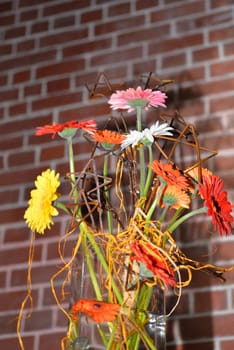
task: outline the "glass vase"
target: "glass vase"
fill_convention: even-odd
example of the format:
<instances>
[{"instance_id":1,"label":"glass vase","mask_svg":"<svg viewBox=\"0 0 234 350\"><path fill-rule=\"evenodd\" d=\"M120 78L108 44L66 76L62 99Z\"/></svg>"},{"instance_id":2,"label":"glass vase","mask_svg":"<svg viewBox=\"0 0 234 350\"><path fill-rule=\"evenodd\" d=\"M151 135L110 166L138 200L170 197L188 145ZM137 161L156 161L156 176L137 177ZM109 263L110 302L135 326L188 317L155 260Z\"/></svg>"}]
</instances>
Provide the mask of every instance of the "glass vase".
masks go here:
<instances>
[{"instance_id":1,"label":"glass vase","mask_svg":"<svg viewBox=\"0 0 234 350\"><path fill-rule=\"evenodd\" d=\"M149 302L147 302L147 308L142 311L142 299L145 299L141 297L140 308L140 312L135 311L133 307L131 314L131 322L124 316L128 313L124 308L122 319L126 326L127 331L130 329L129 333L133 332L137 332L132 320L136 314L135 324L139 324L139 313L144 316L144 328L146 333L152 340L154 345L151 349L145 340L139 339L134 342L134 349L143 350L145 349L166 350L166 326L165 303L165 293L164 288L159 285L154 285L151 289ZM80 299L96 299L96 294L92 283L90 279L89 271L85 254L81 249L78 253L71 269L71 305L73 305ZM67 350L106 349L107 347L103 344L102 339L98 332L99 325L95 324L87 315L80 313L79 316L79 322L74 326L76 327L75 334L67 346ZM92 265L95 269L95 274L98 280L102 295L104 296L108 294L106 284L101 273L102 269L100 263L95 254L92 254ZM115 348L119 350L125 349L124 343ZM108 326L106 324L106 330L108 330Z\"/></svg>"}]
</instances>

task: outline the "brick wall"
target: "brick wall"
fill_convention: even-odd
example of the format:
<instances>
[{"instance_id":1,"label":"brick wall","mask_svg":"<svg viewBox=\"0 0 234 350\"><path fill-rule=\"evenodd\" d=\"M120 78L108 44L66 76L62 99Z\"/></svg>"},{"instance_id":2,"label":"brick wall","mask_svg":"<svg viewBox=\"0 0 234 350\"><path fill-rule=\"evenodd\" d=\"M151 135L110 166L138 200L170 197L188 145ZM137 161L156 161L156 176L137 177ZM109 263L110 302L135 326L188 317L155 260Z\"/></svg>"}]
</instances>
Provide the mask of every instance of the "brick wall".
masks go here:
<instances>
[{"instance_id":1,"label":"brick wall","mask_svg":"<svg viewBox=\"0 0 234 350\"><path fill-rule=\"evenodd\" d=\"M196 124L203 145L219 150L219 155L209 163L210 168L225 179L230 198L234 202L234 46L233 42L234 24L234 0L81 0L0 0L0 7L0 160L0 199L1 203L0 212L0 349L19 350L16 338L16 318L19 307L26 290L26 267L30 233L22 219L30 189L36 176L50 165L65 174L67 167L65 160L65 151L59 139L39 138L34 137L34 128L39 125L73 119L97 118L98 122L109 113L98 101L88 104L85 83L93 82L98 72L105 71L112 82L127 80L131 81L141 74L150 71L156 72L161 78L175 79L170 105L170 109L178 108L183 116ZM181 303L169 322L168 333L168 350L186 350L232 350L234 346L234 273L229 273L225 284L196 272L190 289L185 290ZM52 230L43 237L37 237L33 270L34 311L31 318L23 322L23 333L26 350L50 350L59 349L60 340L66 329L66 324L51 295L48 280L56 270L57 255L55 246L60 233L64 232L65 222L57 220ZM209 237L204 233L211 228L205 221L189 224L181 238L185 249L197 257L201 256L216 264L234 264L234 239L230 237L222 239L216 236ZM80 157L85 158L85 149Z\"/></svg>"}]
</instances>

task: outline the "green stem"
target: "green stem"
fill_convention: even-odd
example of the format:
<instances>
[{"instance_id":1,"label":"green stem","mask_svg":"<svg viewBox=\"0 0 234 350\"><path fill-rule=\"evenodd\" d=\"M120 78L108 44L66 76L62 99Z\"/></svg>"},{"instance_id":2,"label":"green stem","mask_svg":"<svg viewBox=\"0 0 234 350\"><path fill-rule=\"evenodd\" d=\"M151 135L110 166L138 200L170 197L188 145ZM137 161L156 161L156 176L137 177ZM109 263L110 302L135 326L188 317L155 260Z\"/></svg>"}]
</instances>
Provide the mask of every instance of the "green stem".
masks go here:
<instances>
[{"instance_id":1,"label":"green stem","mask_svg":"<svg viewBox=\"0 0 234 350\"><path fill-rule=\"evenodd\" d=\"M193 216L203 213L205 213L207 212L207 208L206 207L202 207L202 208L197 209L190 212L181 217L176 221L172 224L167 227L167 231L169 231L171 233L179 226L188 219L192 217Z\"/></svg>"},{"instance_id":2,"label":"green stem","mask_svg":"<svg viewBox=\"0 0 234 350\"><path fill-rule=\"evenodd\" d=\"M150 185L151 185L152 174L152 170L151 167L148 167L148 170L146 182L144 187L143 196L146 197L148 193ZM149 159L149 163L147 164L151 164L153 160L152 145L149 145L148 148Z\"/></svg>"},{"instance_id":3,"label":"green stem","mask_svg":"<svg viewBox=\"0 0 234 350\"><path fill-rule=\"evenodd\" d=\"M109 233L112 233L113 231L113 225L112 216L110 210L107 210L107 217L108 229ZM108 155L105 155L104 159L103 172L104 181L108 174ZM104 190L105 196L106 197L108 201L109 199L109 197L108 186L104 186Z\"/></svg>"},{"instance_id":4,"label":"green stem","mask_svg":"<svg viewBox=\"0 0 234 350\"><path fill-rule=\"evenodd\" d=\"M92 262L90 254L90 251L87 245L87 239L86 234L87 233L83 232L83 243L84 255L86 259L87 266L89 271L89 275L91 279L91 280L95 293L96 296L99 301L103 301L102 293L101 293L96 276L94 268Z\"/></svg>"},{"instance_id":5,"label":"green stem","mask_svg":"<svg viewBox=\"0 0 234 350\"><path fill-rule=\"evenodd\" d=\"M163 190L165 186L166 185L162 184L161 185L157 191L156 197L155 198L153 202L150 207L146 216L146 222L147 224L150 220L156 207L158 204Z\"/></svg>"},{"instance_id":6,"label":"green stem","mask_svg":"<svg viewBox=\"0 0 234 350\"><path fill-rule=\"evenodd\" d=\"M144 147L142 144L139 149L140 167L140 196L142 197L144 192L145 180L145 162L144 151ZM142 107L138 107L136 108L137 114L137 129L138 131L142 131L142 126L141 117Z\"/></svg>"},{"instance_id":7,"label":"green stem","mask_svg":"<svg viewBox=\"0 0 234 350\"><path fill-rule=\"evenodd\" d=\"M100 248L94 238L92 234L87 229L86 234L90 243L91 243L94 250L99 259L99 260L103 267L107 275L110 275L108 265L102 253ZM111 278L111 284L114 292L119 304L121 305L123 301L121 294L119 291L117 286L113 278Z\"/></svg>"}]
</instances>

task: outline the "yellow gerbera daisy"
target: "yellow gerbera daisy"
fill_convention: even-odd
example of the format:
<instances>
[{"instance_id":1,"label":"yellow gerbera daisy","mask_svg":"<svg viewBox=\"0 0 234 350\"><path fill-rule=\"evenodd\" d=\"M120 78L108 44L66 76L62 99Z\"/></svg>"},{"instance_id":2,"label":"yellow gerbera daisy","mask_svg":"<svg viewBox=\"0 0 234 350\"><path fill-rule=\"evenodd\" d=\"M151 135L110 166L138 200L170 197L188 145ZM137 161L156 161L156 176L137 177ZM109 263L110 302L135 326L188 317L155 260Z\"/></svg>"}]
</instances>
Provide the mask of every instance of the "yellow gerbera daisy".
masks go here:
<instances>
[{"instance_id":1,"label":"yellow gerbera daisy","mask_svg":"<svg viewBox=\"0 0 234 350\"><path fill-rule=\"evenodd\" d=\"M58 215L58 210L51 204L58 198L57 189L60 185L59 178L59 173L55 174L54 170L47 169L38 176L35 182L35 188L30 192L31 197L28 203L29 205L25 212L24 217L26 223L32 231L35 231L41 234L44 234L44 230L54 224L51 217Z\"/></svg>"}]
</instances>

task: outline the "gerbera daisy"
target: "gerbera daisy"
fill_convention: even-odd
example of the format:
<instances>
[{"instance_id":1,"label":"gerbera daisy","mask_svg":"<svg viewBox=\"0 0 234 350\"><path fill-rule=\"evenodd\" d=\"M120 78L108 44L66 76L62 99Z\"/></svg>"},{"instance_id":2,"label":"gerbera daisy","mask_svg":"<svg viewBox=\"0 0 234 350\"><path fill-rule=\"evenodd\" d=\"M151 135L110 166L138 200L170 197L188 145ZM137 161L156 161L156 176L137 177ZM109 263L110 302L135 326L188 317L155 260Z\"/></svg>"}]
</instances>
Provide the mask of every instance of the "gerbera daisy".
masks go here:
<instances>
[{"instance_id":1,"label":"gerbera daisy","mask_svg":"<svg viewBox=\"0 0 234 350\"><path fill-rule=\"evenodd\" d=\"M122 109L126 109L129 113L138 107L145 108L147 110L150 106L156 107L160 106L162 107L166 107L165 102L166 98L167 98L166 94L159 91L155 91L148 89L143 90L139 85L136 89L132 88L128 88L127 90L118 90L112 94L108 102L113 110Z\"/></svg>"},{"instance_id":2,"label":"gerbera daisy","mask_svg":"<svg viewBox=\"0 0 234 350\"><path fill-rule=\"evenodd\" d=\"M196 167L187 172L188 174L189 175L198 182L199 180L199 169L200 168ZM201 173L202 179L205 175L207 177L212 175L212 172L206 168L201 168Z\"/></svg>"},{"instance_id":3,"label":"gerbera daisy","mask_svg":"<svg viewBox=\"0 0 234 350\"><path fill-rule=\"evenodd\" d=\"M206 207L208 208L207 214L212 217L212 221L214 225L215 230L217 230L221 236L223 235L227 235L231 234L232 228L231 223L233 222L233 218L231 214L232 209L232 205L227 199L227 192L222 191L224 183L222 179L218 176L212 175L213 176L203 177L203 183L198 184L199 188L199 192L202 198L204 199Z\"/></svg>"},{"instance_id":4,"label":"gerbera daisy","mask_svg":"<svg viewBox=\"0 0 234 350\"><path fill-rule=\"evenodd\" d=\"M118 145L122 143L125 138L125 135L105 129L103 130L98 130L92 134L92 139L96 142L97 142L114 145L112 144L114 144Z\"/></svg>"},{"instance_id":5,"label":"gerbera daisy","mask_svg":"<svg viewBox=\"0 0 234 350\"><path fill-rule=\"evenodd\" d=\"M163 206L165 206L165 205L171 208L177 209L182 208L189 208L190 201L191 201L189 196L183 191L178 188L177 186L172 185L168 185L163 193L162 198L161 198Z\"/></svg>"},{"instance_id":6,"label":"gerbera daisy","mask_svg":"<svg viewBox=\"0 0 234 350\"><path fill-rule=\"evenodd\" d=\"M73 319L74 318L76 318L79 311L80 312L87 314L86 315L91 317L93 321L97 322L98 323L106 322L110 322L114 320L119 312L121 307L119 304L107 303L95 300L85 299L80 299L77 303L72 306Z\"/></svg>"},{"instance_id":7,"label":"gerbera daisy","mask_svg":"<svg viewBox=\"0 0 234 350\"><path fill-rule=\"evenodd\" d=\"M134 241L129 244L133 253L131 257L132 260L135 260L145 265L148 270L152 272L152 274L160 279L166 287L168 285L175 286L176 284L174 273L172 268L168 264L163 256L156 247L154 249L150 243L141 243L137 241Z\"/></svg>"},{"instance_id":8,"label":"gerbera daisy","mask_svg":"<svg viewBox=\"0 0 234 350\"><path fill-rule=\"evenodd\" d=\"M38 176L35 182L35 188L30 192L31 197L28 203L29 205L25 212L24 217L26 223L32 231L35 231L41 234L44 234L44 230L54 224L52 220L52 216L57 216L59 211L53 206L53 202L58 198L57 189L60 185L59 178L59 173L55 174L54 170L47 169Z\"/></svg>"},{"instance_id":9,"label":"gerbera daisy","mask_svg":"<svg viewBox=\"0 0 234 350\"><path fill-rule=\"evenodd\" d=\"M42 127L37 127L35 133L35 135L40 136L48 134L52 134L52 138L54 138L57 134L62 132L67 129L81 129L88 132L92 134L92 133L96 131L96 121L92 120L84 121L79 122L75 120L71 120L71 121L61 124L46 125Z\"/></svg>"},{"instance_id":10,"label":"gerbera daisy","mask_svg":"<svg viewBox=\"0 0 234 350\"><path fill-rule=\"evenodd\" d=\"M182 190L187 190L189 186L189 183L185 176L181 175L180 171L178 169L174 169L172 165L169 163L162 163L161 161L155 160L154 160L150 166L154 172L158 175L163 182L170 185L174 185L178 187Z\"/></svg>"},{"instance_id":11,"label":"gerbera daisy","mask_svg":"<svg viewBox=\"0 0 234 350\"><path fill-rule=\"evenodd\" d=\"M131 131L131 129L129 134L125 136L122 143L121 148L124 149L130 146L135 146L141 142L141 143L148 144L152 144L154 140L154 137L161 136L172 136L171 130L173 130L173 128L171 127L166 123L159 124L159 121L158 121L149 128L147 128L140 132L135 130Z\"/></svg>"}]
</instances>

